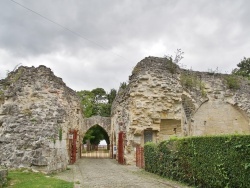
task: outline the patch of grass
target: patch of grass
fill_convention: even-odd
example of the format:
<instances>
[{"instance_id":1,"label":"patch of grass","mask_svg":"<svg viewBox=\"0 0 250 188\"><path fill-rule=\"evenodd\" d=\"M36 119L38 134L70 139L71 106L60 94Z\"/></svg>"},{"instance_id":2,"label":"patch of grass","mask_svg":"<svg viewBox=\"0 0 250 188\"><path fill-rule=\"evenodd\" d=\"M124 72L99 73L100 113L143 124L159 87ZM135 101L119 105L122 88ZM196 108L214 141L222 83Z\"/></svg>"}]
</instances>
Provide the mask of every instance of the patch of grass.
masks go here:
<instances>
[{"instance_id":1,"label":"patch of grass","mask_svg":"<svg viewBox=\"0 0 250 188\"><path fill-rule=\"evenodd\" d=\"M15 188L73 188L73 182L68 182L51 177L41 173L28 172L18 171L9 171L8 178L8 185L4 187Z\"/></svg>"}]
</instances>

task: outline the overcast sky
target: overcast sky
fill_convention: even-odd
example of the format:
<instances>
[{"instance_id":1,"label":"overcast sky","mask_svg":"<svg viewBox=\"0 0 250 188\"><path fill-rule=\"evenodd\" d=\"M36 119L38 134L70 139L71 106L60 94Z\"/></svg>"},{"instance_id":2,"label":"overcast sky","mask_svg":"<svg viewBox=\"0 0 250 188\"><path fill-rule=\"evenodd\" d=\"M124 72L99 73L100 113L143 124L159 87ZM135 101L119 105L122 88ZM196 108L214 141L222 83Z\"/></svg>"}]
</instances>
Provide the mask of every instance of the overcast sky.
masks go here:
<instances>
[{"instance_id":1,"label":"overcast sky","mask_svg":"<svg viewBox=\"0 0 250 188\"><path fill-rule=\"evenodd\" d=\"M133 68L139 61L148 56L155 56L162 57L169 54L173 55L178 47L185 51L184 58L180 63L188 69L203 71L218 68L221 73L230 72L244 57L250 57L250 0L139 0L63 0L15 0L15 1L49 19L56 22L52 23L15 3L10 0L0 0L0 78L5 78L7 70L12 71L16 65L33 66L45 65L51 68L55 75L61 77L68 86L75 90L89 90L100 87L108 91L112 88L118 89L121 82L128 81L128 77L131 73ZM56 25L55 23L72 30L75 34Z\"/></svg>"}]
</instances>

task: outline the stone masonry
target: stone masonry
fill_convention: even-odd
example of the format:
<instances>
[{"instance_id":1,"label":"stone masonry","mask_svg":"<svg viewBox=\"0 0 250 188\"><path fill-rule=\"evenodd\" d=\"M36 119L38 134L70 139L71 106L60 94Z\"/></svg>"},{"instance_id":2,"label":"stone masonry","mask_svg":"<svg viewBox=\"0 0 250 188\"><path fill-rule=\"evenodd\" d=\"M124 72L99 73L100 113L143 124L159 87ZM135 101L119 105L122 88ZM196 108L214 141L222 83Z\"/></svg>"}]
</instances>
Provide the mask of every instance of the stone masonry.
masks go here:
<instances>
[{"instance_id":1,"label":"stone masonry","mask_svg":"<svg viewBox=\"0 0 250 188\"><path fill-rule=\"evenodd\" d=\"M250 134L250 128L249 122L250 114L250 88L249 81L239 78L239 88L235 90L228 89L226 82L227 75L211 73L190 71L181 69L166 58L147 57L136 65L129 79L128 86L124 89L120 88L117 96L112 106L112 116L111 121L114 144L118 146L118 133L123 132L127 135L123 141L125 150L124 155L126 164L131 164L135 162L135 156L136 146L141 145L148 141L157 142L178 136L193 136L206 135L229 134L239 133L240 134Z\"/></svg>"},{"instance_id":2,"label":"stone masonry","mask_svg":"<svg viewBox=\"0 0 250 188\"><path fill-rule=\"evenodd\" d=\"M109 117L93 116L89 118L85 118L83 121L83 124L81 126L81 130L83 137L87 131L93 126L95 125L99 125L101 127L106 131L109 136L110 136L111 130L111 118Z\"/></svg>"},{"instance_id":3,"label":"stone masonry","mask_svg":"<svg viewBox=\"0 0 250 188\"><path fill-rule=\"evenodd\" d=\"M169 60L165 58L148 57L136 64L126 88L120 88L113 104L111 118L95 117L83 119L80 100L74 91L66 86L62 79L55 76L51 70L45 66L33 67L20 67L16 70L8 74L7 78L0 80L0 165L12 168L29 168L47 173L64 170L72 159L72 148L76 148L76 159L80 158L81 144L82 138L88 129L97 124L104 128L110 137L110 144L116 146L121 142L124 150L124 159L126 164L134 164L137 146L142 146L149 141L158 143L163 140L173 137L193 136L227 134L250 134L250 85L248 80L238 77L239 88L229 89L227 82L228 75L193 71L181 69ZM72 134L73 130L78 130L76 145L72 145ZM120 132L126 133L122 141L118 142Z\"/></svg>"},{"instance_id":4,"label":"stone masonry","mask_svg":"<svg viewBox=\"0 0 250 188\"><path fill-rule=\"evenodd\" d=\"M80 108L80 103L75 91L67 87L61 78L56 77L50 69L44 66L39 66L38 68L21 66L16 70L8 74L7 78L0 81L0 164L12 168L18 168L23 167L41 171L48 173L65 169L70 159L68 133L69 129L75 129L79 130L80 125L83 120ZM80 142L78 137L77 144L77 148L80 147ZM79 149L76 157L80 156Z\"/></svg>"}]
</instances>

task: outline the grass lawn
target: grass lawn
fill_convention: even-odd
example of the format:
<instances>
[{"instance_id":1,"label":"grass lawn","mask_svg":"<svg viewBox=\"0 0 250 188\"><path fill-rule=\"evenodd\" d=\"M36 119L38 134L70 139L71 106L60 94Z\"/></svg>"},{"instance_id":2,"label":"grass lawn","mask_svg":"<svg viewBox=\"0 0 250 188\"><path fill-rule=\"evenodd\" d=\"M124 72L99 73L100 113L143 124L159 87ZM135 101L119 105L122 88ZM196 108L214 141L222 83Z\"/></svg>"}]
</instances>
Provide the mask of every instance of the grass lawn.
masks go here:
<instances>
[{"instance_id":1,"label":"grass lawn","mask_svg":"<svg viewBox=\"0 0 250 188\"><path fill-rule=\"evenodd\" d=\"M51 177L41 173L28 172L22 171L9 171L8 176L8 185L4 187L17 188L73 188L73 182L68 182Z\"/></svg>"}]
</instances>

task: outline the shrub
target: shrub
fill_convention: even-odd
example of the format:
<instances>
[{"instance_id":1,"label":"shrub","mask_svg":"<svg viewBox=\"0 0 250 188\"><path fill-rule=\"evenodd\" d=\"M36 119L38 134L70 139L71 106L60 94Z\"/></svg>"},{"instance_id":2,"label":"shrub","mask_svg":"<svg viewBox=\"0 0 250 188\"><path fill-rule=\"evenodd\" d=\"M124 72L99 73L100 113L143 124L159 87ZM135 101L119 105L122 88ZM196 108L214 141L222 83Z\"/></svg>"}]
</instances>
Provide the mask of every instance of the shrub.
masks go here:
<instances>
[{"instance_id":1,"label":"shrub","mask_svg":"<svg viewBox=\"0 0 250 188\"><path fill-rule=\"evenodd\" d=\"M151 142L147 142L145 145L144 151L144 155L148 157L145 157L145 170L150 172L155 173L157 174L158 170L156 169L158 169L158 165L156 165L156 164L158 160L155 160L159 158L158 153L159 155L158 149L156 145L157 144L155 144Z\"/></svg>"},{"instance_id":2,"label":"shrub","mask_svg":"<svg viewBox=\"0 0 250 188\"><path fill-rule=\"evenodd\" d=\"M145 145L144 151L145 159L145 170L155 173L162 176L189 184L198 187L241 187L250 187L250 135L228 135L230 136L202 137L194 137L175 140L165 141L158 145L150 143Z\"/></svg>"},{"instance_id":3,"label":"shrub","mask_svg":"<svg viewBox=\"0 0 250 188\"><path fill-rule=\"evenodd\" d=\"M236 90L240 88L240 82L237 76L233 75L229 75L225 77L227 88L230 89Z\"/></svg>"}]
</instances>

